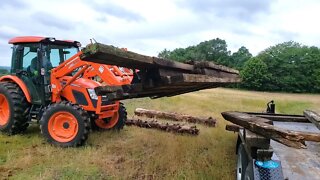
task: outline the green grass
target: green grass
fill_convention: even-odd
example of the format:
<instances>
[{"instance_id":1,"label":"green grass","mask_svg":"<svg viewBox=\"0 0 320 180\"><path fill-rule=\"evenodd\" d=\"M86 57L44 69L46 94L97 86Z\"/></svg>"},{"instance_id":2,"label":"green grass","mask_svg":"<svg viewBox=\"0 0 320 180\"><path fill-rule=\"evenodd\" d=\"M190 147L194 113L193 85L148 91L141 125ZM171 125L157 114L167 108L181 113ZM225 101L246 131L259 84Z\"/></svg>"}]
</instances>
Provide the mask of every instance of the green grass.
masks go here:
<instances>
[{"instance_id":1,"label":"green grass","mask_svg":"<svg viewBox=\"0 0 320 180\"><path fill-rule=\"evenodd\" d=\"M167 111L173 111L195 115L210 116L218 118L218 125L215 129L197 125L200 129L200 135L196 137L185 135L177 135L159 131L134 127L127 127L119 133L113 132L92 132L85 147L64 149L51 146L42 139L38 125L32 125L24 135L10 136L0 135L0 177L14 179L134 179L235 179L235 144L237 136L235 133L224 131L226 122L222 119L220 112L232 110L243 111L255 111L260 112L264 110L266 103L272 99L276 101L278 113L288 113L301 114L304 109L309 108L320 110L320 96L316 95L269 93L254 92L217 88L219 89L200 91L170 98L163 98L154 100L148 99L138 99L124 101L129 113L130 118L133 114L133 110L138 107Z\"/></svg>"}]
</instances>

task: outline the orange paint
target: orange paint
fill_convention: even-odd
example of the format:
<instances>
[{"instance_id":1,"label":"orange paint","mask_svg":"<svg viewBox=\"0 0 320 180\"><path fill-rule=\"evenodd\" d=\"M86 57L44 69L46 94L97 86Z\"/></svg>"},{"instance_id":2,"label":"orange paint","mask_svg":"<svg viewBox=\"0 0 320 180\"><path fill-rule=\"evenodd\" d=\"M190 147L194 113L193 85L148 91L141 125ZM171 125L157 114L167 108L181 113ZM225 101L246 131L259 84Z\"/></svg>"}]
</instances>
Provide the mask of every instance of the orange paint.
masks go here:
<instances>
[{"instance_id":1,"label":"orange paint","mask_svg":"<svg viewBox=\"0 0 320 180\"><path fill-rule=\"evenodd\" d=\"M9 40L9 44L24 43L34 43L39 42L47 38L43 37L35 36L22 36L20 37L16 37Z\"/></svg>"},{"instance_id":2,"label":"orange paint","mask_svg":"<svg viewBox=\"0 0 320 180\"><path fill-rule=\"evenodd\" d=\"M0 94L0 125L3 126L8 123L10 114L10 110L9 103L6 97L2 94Z\"/></svg>"},{"instance_id":3,"label":"orange paint","mask_svg":"<svg viewBox=\"0 0 320 180\"><path fill-rule=\"evenodd\" d=\"M54 113L51 117L48 122L48 130L50 135L55 141L64 143L65 142L69 142L73 140L76 136L78 132L78 122L74 115L71 114L71 113L64 111L61 111Z\"/></svg>"},{"instance_id":4,"label":"orange paint","mask_svg":"<svg viewBox=\"0 0 320 180\"><path fill-rule=\"evenodd\" d=\"M103 129L109 129L115 126L117 123L119 119L119 114L118 112L114 112L112 117L110 117L110 120L106 122L105 120L101 119L99 119L95 120L97 126Z\"/></svg>"}]
</instances>

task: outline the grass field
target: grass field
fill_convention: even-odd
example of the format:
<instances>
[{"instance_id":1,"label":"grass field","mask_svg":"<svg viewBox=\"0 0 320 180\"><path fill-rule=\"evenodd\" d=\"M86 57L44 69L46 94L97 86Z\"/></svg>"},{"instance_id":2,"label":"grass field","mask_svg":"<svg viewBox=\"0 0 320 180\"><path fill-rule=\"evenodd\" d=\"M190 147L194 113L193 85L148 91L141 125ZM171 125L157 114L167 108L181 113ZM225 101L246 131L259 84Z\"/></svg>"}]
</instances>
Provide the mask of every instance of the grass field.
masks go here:
<instances>
[{"instance_id":1,"label":"grass field","mask_svg":"<svg viewBox=\"0 0 320 180\"><path fill-rule=\"evenodd\" d=\"M131 117L134 109L139 107L167 111L173 111L195 115L216 117L219 125L215 128L209 128L198 125L200 129L200 135L196 137L185 135L177 135L159 131L132 127L127 127L119 133L113 132L92 132L86 146L78 148L61 149L47 144L42 138L38 125L32 125L24 135L10 136L0 135L0 177L14 179L143 179L234 179L236 157L234 153L235 149L236 134L224 130L226 122L222 118L220 113L227 110L250 111L263 111L267 102L273 99L277 105L277 113L288 113L301 114L304 109L309 108L320 110L320 95L287 94L254 92L218 88L214 89L196 92L170 98L163 98L154 100L148 99L125 100L124 102Z\"/></svg>"}]
</instances>

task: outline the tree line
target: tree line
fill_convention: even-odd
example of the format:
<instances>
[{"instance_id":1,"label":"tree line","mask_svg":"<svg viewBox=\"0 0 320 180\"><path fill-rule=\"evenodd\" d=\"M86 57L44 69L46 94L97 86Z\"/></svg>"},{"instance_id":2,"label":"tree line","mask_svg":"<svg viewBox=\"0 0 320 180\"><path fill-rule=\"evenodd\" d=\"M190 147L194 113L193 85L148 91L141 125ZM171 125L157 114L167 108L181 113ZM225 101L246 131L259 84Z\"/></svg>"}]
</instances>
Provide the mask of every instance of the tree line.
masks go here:
<instances>
[{"instance_id":1,"label":"tree line","mask_svg":"<svg viewBox=\"0 0 320 180\"><path fill-rule=\"evenodd\" d=\"M9 74L9 71L7 69L3 68L0 67L0 77L4 75L5 75Z\"/></svg>"},{"instance_id":2,"label":"tree line","mask_svg":"<svg viewBox=\"0 0 320 180\"><path fill-rule=\"evenodd\" d=\"M232 53L228 48L226 41L218 38L210 40L202 42L197 45L184 48L178 48L171 51L166 49L165 49L158 54L158 57L183 62L189 60L197 61L202 60L210 61L219 64L228 66L239 70L242 80L242 82L235 87L252 90L265 91L279 91L286 92L309 93L320 93L320 48L313 46L308 46L292 41L281 43L267 48L254 57L245 46L241 46L236 52Z\"/></svg>"}]
</instances>

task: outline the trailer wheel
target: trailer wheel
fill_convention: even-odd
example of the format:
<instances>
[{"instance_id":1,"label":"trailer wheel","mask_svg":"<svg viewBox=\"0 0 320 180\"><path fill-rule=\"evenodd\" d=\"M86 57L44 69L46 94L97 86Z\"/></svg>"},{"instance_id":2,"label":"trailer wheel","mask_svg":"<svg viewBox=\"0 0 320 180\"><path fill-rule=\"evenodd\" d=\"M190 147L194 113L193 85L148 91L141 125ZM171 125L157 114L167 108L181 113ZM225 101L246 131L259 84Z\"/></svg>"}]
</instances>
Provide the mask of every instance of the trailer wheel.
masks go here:
<instances>
[{"instance_id":1,"label":"trailer wheel","mask_svg":"<svg viewBox=\"0 0 320 180\"><path fill-rule=\"evenodd\" d=\"M61 102L52 104L47 107L44 111L40 121L40 125L41 131L43 135L49 143L59 146L64 147L74 147L83 145L86 141L88 137L90 130L90 119L88 113L79 106L66 101Z\"/></svg>"},{"instance_id":2,"label":"trailer wheel","mask_svg":"<svg viewBox=\"0 0 320 180\"><path fill-rule=\"evenodd\" d=\"M248 163L248 158L243 144L241 144L238 146L237 167L237 172L236 177L237 175L237 180L245 180L245 176L246 170Z\"/></svg>"},{"instance_id":3,"label":"trailer wheel","mask_svg":"<svg viewBox=\"0 0 320 180\"><path fill-rule=\"evenodd\" d=\"M96 120L92 123L93 129L98 130L122 130L125 125L127 118L127 113L126 109L122 103L120 103L119 107L118 112L115 113L113 117L106 119L98 119Z\"/></svg>"},{"instance_id":4,"label":"trailer wheel","mask_svg":"<svg viewBox=\"0 0 320 180\"><path fill-rule=\"evenodd\" d=\"M18 85L14 83L8 82L1 82L0 85L0 130L5 133L11 135L23 132L27 129L28 125L28 118L27 118L29 107L30 107L22 91Z\"/></svg>"}]
</instances>

